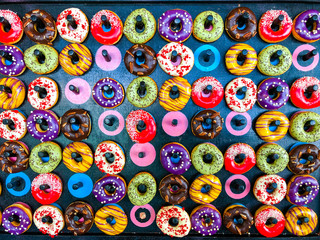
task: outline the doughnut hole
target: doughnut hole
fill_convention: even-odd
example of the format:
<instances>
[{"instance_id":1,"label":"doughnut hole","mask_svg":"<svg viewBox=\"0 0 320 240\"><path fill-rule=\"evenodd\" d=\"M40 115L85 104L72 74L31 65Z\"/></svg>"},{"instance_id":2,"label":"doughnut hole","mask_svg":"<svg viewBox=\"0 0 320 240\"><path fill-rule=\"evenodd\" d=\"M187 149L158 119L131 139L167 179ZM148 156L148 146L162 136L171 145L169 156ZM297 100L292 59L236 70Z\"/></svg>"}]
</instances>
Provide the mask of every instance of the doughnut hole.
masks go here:
<instances>
[{"instance_id":1,"label":"doughnut hole","mask_svg":"<svg viewBox=\"0 0 320 240\"><path fill-rule=\"evenodd\" d=\"M211 225L213 222L211 218L207 216L204 216L204 218L203 216L201 220L202 226L206 227Z\"/></svg>"},{"instance_id":2,"label":"doughnut hole","mask_svg":"<svg viewBox=\"0 0 320 240\"><path fill-rule=\"evenodd\" d=\"M80 119L76 117L73 117L69 119L69 124L70 122L72 131L76 131L75 132L79 130L80 128Z\"/></svg>"},{"instance_id":3,"label":"doughnut hole","mask_svg":"<svg viewBox=\"0 0 320 240\"><path fill-rule=\"evenodd\" d=\"M137 189L138 189L139 193L144 194L147 192L147 186L144 184L140 184Z\"/></svg>"},{"instance_id":4,"label":"doughnut hole","mask_svg":"<svg viewBox=\"0 0 320 240\"><path fill-rule=\"evenodd\" d=\"M301 185L300 185L298 189L298 192L299 196L305 196L309 194L312 189L311 186L309 186L305 184Z\"/></svg>"},{"instance_id":5,"label":"doughnut hole","mask_svg":"<svg viewBox=\"0 0 320 240\"><path fill-rule=\"evenodd\" d=\"M238 193L238 194L243 192L245 189L245 182L243 180L239 179L236 179L232 181L230 185L231 191L234 193Z\"/></svg>"},{"instance_id":6,"label":"doughnut hole","mask_svg":"<svg viewBox=\"0 0 320 240\"><path fill-rule=\"evenodd\" d=\"M181 31L182 27L181 20L177 18L170 23L170 27L171 31L176 32L177 32Z\"/></svg>"},{"instance_id":7,"label":"doughnut hole","mask_svg":"<svg viewBox=\"0 0 320 240\"><path fill-rule=\"evenodd\" d=\"M246 157L247 156L243 153L239 153L241 154L236 155L234 159L234 161L238 164L242 164L244 161Z\"/></svg>"},{"instance_id":8,"label":"doughnut hole","mask_svg":"<svg viewBox=\"0 0 320 240\"><path fill-rule=\"evenodd\" d=\"M245 98L247 90L247 87L244 86L242 87L238 89L237 88L236 97L241 100Z\"/></svg>"},{"instance_id":9,"label":"doughnut hole","mask_svg":"<svg viewBox=\"0 0 320 240\"><path fill-rule=\"evenodd\" d=\"M4 57L2 57L1 60L2 64L8 66L10 66L13 62L10 58L6 57L8 58Z\"/></svg>"},{"instance_id":10,"label":"doughnut hole","mask_svg":"<svg viewBox=\"0 0 320 240\"><path fill-rule=\"evenodd\" d=\"M271 122L269 126L269 129L271 132L275 132L277 129L279 125L280 127L281 121L279 120L275 120Z\"/></svg>"},{"instance_id":11,"label":"doughnut hole","mask_svg":"<svg viewBox=\"0 0 320 240\"><path fill-rule=\"evenodd\" d=\"M273 226L276 225L278 221L277 220L276 218L270 217L269 217L266 222L265 225L269 228L275 227Z\"/></svg>"},{"instance_id":12,"label":"doughnut hole","mask_svg":"<svg viewBox=\"0 0 320 240\"><path fill-rule=\"evenodd\" d=\"M74 214L73 219L76 223L82 223L84 219L83 220L83 215L82 214L78 212L79 213Z\"/></svg>"},{"instance_id":13,"label":"doughnut hole","mask_svg":"<svg viewBox=\"0 0 320 240\"><path fill-rule=\"evenodd\" d=\"M113 184L109 184L107 185L106 185L104 189L106 194L110 196L114 194L116 192L116 188Z\"/></svg>"},{"instance_id":14,"label":"doughnut hole","mask_svg":"<svg viewBox=\"0 0 320 240\"><path fill-rule=\"evenodd\" d=\"M14 163L17 159L17 153L15 153L12 151L7 151L3 153L4 157L6 157L10 162Z\"/></svg>"},{"instance_id":15,"label":"doughnut hole","mask_svg":"<svg viewBox=\"0 0 320 240\"><path fill-rule=\"evenodd\" d=\"M302 165L307 165L314 161L315 158L316 160L317 156L314 154L303 153L300 157L299 159L299 163L304 164Z\"/></svg>"},{"instance_id":16,"label":"doughnut hole","mask_svg":"<svg viewBox=\"0 0 320 240\"><path fill-rule=\"evenodd\" d=\"M281 93L282 87L280 86L276 86L278 87L273 87L268 90L268 94L271 99L276 100L280 95L280 91Z\"/></svg>"},{"instance_id":17,"label":"doughnut hole","mask_svg":"<svg viewBox=\"0 0 320 240\"><path fill-rule=\"evenodd\" d=\"M10 131L14 131L16 129L15 124L11 119L5 119L8 121L4 122L3 120L3 123L9 132Z\"/></svg>"},{"instance_id":18,"label":"doughnut hole","mask_svg":"<svg viewBox=\"0 0 320 240\"><path fill-rule=\"evenodd\" d=\"M168 221L170 226L174 227L178 226L179 222L179 219L175 217L173 217L168 220L170 221Z\"/></svg>"},{"instance_id":19,"label":"doughnut hole","mask_svg":"<svg viewBox=\"0 0 320 240\"><path fill-rule=\"evenodd\" d=\"M240 214L236 214L233 219L233 222L237 225L242 225L244 223L244 219L242 218Z\"/></svg>"},{"instance_id":20,"label":"doughnut hole","mask_svg":"<svg viewBox=\"0 0 320 240\"><path fill-rule=\"evenodd\" d=\"M42 121L37 121L39 120L38 118L35 126L37 130L38 131L43 133L47 131L48 127L48 123L47 120L43 119L40 120Z\"/></svg>"},{"instance_id":21,"label":"doughnut hole","mask_svg":"<svg viewBox=\"0 0 320 240\"><path fill-rule=\"evenodd\" d=\"M266 189L266 191L270 194L272 194L276 189L278 185L276 184L278 183L272 182L274 183L269 183Z\"/></svg>"},{"instance_id":22,"label":"doughnut hole","mask_svg":"<svg viewBox=\"0 0 320 240\"><path fill-rule=\"evenodd\" d=\"M14 214L15 215L11 215L8 219L14 227L18 227L20 224L20 220L18 215Z\"/></svg>"},{"instance_id":23,"label":"doughnut hole","mask_svg":"<svg viewBox=\"0 0 320 240\"><path fill-rule=\"evenodd\" d=\"M106 218L106 222L111 225L113 225L117 222L116 221L113 216L109 216Z\"/></svg>"},{"instance_id":24,"label":"doughnut hole","mask_svg":"<svg viewBox=\"0 0 320 240\"><path fill-rule=\"evenodd\" d=\"M176 184L175 184L171 186L170 187L170 191L171 193L175 193L179 192L180 188L181 187Z\"/></svg>"},{"instance_id":25,"label":"doughnut hole","mask_svg":"<svg viewBox=\"0 0 320 240\"><path fill-rule=\"evenodd\" d=\"M316 123L315 120L311 120L307 121L304 125L304 130L305 132L309 132L313 131L314 128Z\"/></svg>"},{"instance_id":26,"label":"doughnut hole","mask_svg":"<svg viewBox=\"0 0 320 240\"><path fill-rule=\"evenodd\" d=\"M109 152L108 151L105 155L106 161L110 164L111 164L115 161L115 157L113 153Z\"/></svg>"},{"instance_id":27,"label":"doughnut hole","mask_svg":"<svg viewBox=\"0 0 320 240\"><path fill-rule=\"evenodd\" d=\"M207 152L204 156L203 154L203 162L208 164L212 163L213 159L213 158L212 154L208 153Z\"/></svg>"},{"instance_id":28,"label":"doughnut hole","mask_svg":"<svg viewBox=\"0 0 320 240\"><path fill-rule=\"evenodd\" d=\"M143 223L147 222L150 218L151 216L150 212L145 209L141 208L140 208L135 212L135 216L138 221L142 223Z\"/></svg>"},{"instance_id":29,"label":"doughnut hole","mask_svg":"<svg viewBox=\"0 0 320 240\"><path fill-rule=\"evenodd\" d=\"M37 23L34 24L34 30L37 32L42 33L46 30L44 22L40 19L37 21L39 21L43 22L39 24Z\"/></svg>"}]
</instances>

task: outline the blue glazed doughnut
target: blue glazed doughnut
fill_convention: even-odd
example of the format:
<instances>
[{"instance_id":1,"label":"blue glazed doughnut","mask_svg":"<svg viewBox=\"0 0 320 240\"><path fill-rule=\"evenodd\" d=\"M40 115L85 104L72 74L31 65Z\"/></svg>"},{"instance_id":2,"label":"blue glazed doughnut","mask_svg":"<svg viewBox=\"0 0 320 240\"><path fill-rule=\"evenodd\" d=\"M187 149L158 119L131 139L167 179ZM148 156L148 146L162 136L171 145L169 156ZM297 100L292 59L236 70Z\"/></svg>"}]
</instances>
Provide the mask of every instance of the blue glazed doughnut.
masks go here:
<instances>
[{"instance_id":1,"label":"blue glazed doughnut","mask_svg":"<svg viewBox=\"0 0 320 240\"><path fill-rule=\"evenodd\" d=\"M78 173L71 176L68 181L68 189L71 195L77 198L84 198L88 196L89 196L92 191L93 185L92 179L86 174L82 173Z\"/></svg>"},{"instance_id":2,"label":"blue glazed doughnut","mask_svg":"<svg viewBox=\"0 0 320 240\"><path fill-rule=\"evenodd\" d=\"M29 177L24 173L22 172L18 172L20 173L15 173L9 174L7 178L5 184L8 192L14 196L19 197L26 195L30 190L31 186L31 182ZM11 182L11 186L10 184ZM9 183L9 187L8 185Z\"/></svg>"},{"instance_id":3,"label":"blue glazed doughnut","mask_svg":"<svg viewBox=\"0 0 320 240\"><path fill-rule=\"evenodd\" d=\"M218 67L220 63L221 59L221 56L219 50L213 46L209 45L202 45L195 51L194 56L195 61L195 65L200 71L207 72L212 71ZM212 54L213 52L214 58L211 57L211 59L215 59L213 61L209 59L208 60L207 64L205 59L203 53L207 54L206 51L210 50Z\"/></svg>"}]
</instances>

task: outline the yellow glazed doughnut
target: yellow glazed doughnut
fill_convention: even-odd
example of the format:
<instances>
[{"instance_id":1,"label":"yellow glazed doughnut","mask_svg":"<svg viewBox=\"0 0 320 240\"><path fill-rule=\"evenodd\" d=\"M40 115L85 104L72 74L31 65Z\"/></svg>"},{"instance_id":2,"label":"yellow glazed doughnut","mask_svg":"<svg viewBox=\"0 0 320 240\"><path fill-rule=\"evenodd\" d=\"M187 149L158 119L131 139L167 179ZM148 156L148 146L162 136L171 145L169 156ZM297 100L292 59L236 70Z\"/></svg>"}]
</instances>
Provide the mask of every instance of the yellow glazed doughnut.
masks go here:
<instances>
[{"instance_id":1,"label":"yellow glazed doughnut","mask_svg":"<svg viewBox=\"0 0 320 240\"><path fill-rule=\"evenodd\" d=\"M74 172L81 173L85 172L89 170L93 163L93 154L90 148L87 144L80 142L73 142L69 144L68 144L63 151L63 161L67 168Z\"/></svg>"},{"instance_id":2,"label":"yellow glazed doughnut","mask_svg":"<svg viewBox=\"0 0 320 240\"><path fill-rule=\"evenodd\" d=\"M1 108L6 110L18 108L23 102L25 98L26 93L26 89L24 83L18 79L14 77L8 77L6 78L2 78L0 81L0 85L5 87L1 87L4 89L0 89L0 106Z\"/></svg>"},{"instance_id":3,"label":"yellow glazed doughnut","mask_svg":"<svg viewBox=\"0 0 320 240\"><path fill-rule=\"evenodd\" d=\"M289 121L287 117L282 113L278 111L269 111L264 113L257 119L256 124L256 129L257 133L261 139L267 142L272 142L277 141L283 138L286 134L289 128ZM273 125L275 129L274 131L270 130L270 126L271 126Z\"/></svg>"}]
</instances>

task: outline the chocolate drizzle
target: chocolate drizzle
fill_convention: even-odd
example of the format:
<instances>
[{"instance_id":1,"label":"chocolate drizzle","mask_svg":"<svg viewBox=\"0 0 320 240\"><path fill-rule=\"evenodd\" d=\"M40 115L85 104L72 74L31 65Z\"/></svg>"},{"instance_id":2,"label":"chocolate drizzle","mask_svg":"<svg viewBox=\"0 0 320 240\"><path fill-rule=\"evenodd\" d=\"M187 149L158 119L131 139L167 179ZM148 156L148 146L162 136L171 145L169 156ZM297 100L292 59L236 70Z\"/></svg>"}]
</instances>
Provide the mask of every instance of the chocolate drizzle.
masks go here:
<instances>
[{"instance_id":1,"label":"chocolate drizzle","mask_svg":"<svg viewBox=\"0 0 320 240\"><path fill-rule=\"evenodd\" d=\"M171 204L179 204L186 200L188 195L188 191L189 185L188 181L181 175L177 175L171 174L165 177L161 180L159 189L161 197L167 202Z\"/></svg>"},{"instance_id":2,"label":"chocolate drizzle","mask_svg":"<svg viewBox=\"0 0 320 240\"><path fill-rule=\"evenodd\" d=\"M23 171L27 169L28 168L29 158L29 153L26 149L20 142L16 141L8 141L3 143L0 147L0 166L2 171L9 173L15 173ZM10 156L11 157L15 156L15 160L13 161L10 160Z\"/></svg>"},{"instance_id":3,"label":"chocolate drizzle","mask_svg":"<svg viewBox=\"0 0 320 240\"><path fill-rule=\"evenodd\" d=\"M253 217L250 211L246 207L239 205L235 205L228 207L225 211L223 215L223 223L226 228L231 232L235 234L241 235L247 233L253 224L254 222Z\"/></svg>"}]
</instances>

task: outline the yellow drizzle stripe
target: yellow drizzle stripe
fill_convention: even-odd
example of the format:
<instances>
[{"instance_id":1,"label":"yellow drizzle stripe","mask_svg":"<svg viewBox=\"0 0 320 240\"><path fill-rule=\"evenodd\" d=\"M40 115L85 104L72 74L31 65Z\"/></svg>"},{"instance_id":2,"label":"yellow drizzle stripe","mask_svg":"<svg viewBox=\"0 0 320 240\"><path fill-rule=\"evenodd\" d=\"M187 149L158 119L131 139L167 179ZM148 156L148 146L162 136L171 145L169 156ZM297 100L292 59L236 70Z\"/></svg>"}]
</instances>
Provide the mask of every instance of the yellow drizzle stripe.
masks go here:
<instances>
[{"instance_id":1,"label":"yellow drizzle stripe","mask_svg":"<svg viewBox=\"0 0 320 240\"><path fill-rule=\"evenodd\" d=\"M85 172L92 166L93 162L93 154L90 148L87 144L80 142L74 142L67 145L63 152L63 161L67 168L74 172L81 173ZM74 160L71 156L72 152L76 152L81 155L82 159L82 161L78 162Z\"/></svg>"}]
</instances>

